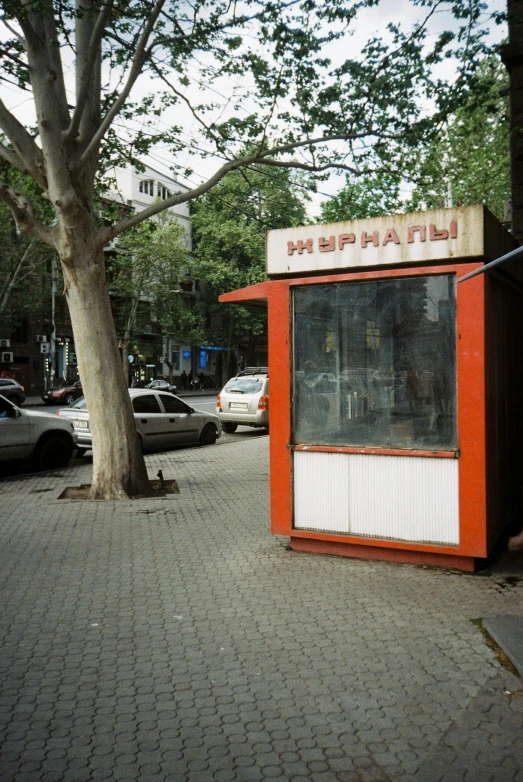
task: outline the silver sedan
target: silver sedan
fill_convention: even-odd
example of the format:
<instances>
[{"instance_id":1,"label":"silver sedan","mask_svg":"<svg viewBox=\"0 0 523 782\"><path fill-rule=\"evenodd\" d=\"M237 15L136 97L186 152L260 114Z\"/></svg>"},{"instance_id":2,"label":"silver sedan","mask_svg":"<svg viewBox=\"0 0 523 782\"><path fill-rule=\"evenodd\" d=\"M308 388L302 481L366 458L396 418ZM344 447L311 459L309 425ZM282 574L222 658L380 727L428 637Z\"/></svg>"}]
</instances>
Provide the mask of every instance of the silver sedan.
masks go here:
<instances>
[{"instance_id":1,"label":"silver sedan","mask_svg":"<svg viewBox=\"0 0 523 782\"><path fill-rule=\"evenodd\" d=\"M184 445L213 445L221 435L222 428L219 418L215 415L194 409L173 394L150 389L129 389L136 425L143 451L161 450ZM58 415L71 420L78 437L77 455L81 455L92 448L89 414L83 397L72 406L59 411Z\"/></svg>"}]
</instances>

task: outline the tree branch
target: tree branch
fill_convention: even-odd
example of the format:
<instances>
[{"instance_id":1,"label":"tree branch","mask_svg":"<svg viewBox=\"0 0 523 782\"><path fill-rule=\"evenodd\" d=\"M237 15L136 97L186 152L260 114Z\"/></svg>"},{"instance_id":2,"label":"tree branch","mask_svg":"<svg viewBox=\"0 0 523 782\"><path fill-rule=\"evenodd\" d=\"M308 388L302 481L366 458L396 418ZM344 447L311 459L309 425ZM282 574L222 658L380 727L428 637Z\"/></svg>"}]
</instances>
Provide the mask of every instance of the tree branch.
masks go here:
<instances>
[{"instance_id":1,"label":"tree branch","mask_svg":"<svg viewBox=\"0 0 523 782\"><path fill-rule=\"evenodd\" d=\"M0 98L0 128L5 134L14 148L14 153L18 156L21 167L14 159L8 160L17 168L25 173L29 173L44 190L48 188L45 174L43 157L41 151L25 128L6 107ZM2 157L7 157L3 153Z\"/></svg>"},{"instance_id":2,"label":"tree branch","mask_svg":"<svg viewBox=\"0 0 523 782\"><path fill-rule=\"evenodd\" d=\"M151 67L157 74L167 85L173 93L186 103L193 116L202 126L212 138L218 148L220 148L219 140L216 136L211 126L207 125L204 121L198 114L187 97L174 87L156 64L151 60Z\"/></svg>"},{"instance_id":3,"label":"tree branch","mask_svg":"<svg viewBox=\"0 0 523 782\"><path fill-rule=\"evenodd\" d=\"M53 92L60 118L61 126L65 127L69 124L70 116L62 64L60 44L53 7L53 3L49 1L48 8L48 12L44 16L44 24L49 62L51 70L49 75L52 76L54 88Z\"/></svg>"},{"instance_id":4,"label":"tree branch","mask_svg":"<svg viewBox=\"0 0 523 782\"><path fill-rule=\"evenodd\" d=\"M286 168L300 169L314 173L320 173L331 169L344 170L360 176L361 171L358 168L341 163L332 162L322 165L302 163L294 160L290 161L281 161L270 159L264 159L261 163L269 167Z\"/></svg>"},{"instance_id":5,"label":"tree branch","mask_svg":"<svg viewBox=\"0 0 523 782\"><path fill-rule=\"evenodd\" d=\"M141 73L143 65L149 53L146 49L147 43L151 34L158 17L166 0L156 0L155 6L147 22L140 38L127 81L122 91L102 121L97 131L92 138L77 164L76 169L81 169L89 158L92 152L96 150L110 127L115 117L119 112L123 106L135 83Z\"/></svg>"},{"instance_id":6,"label":"tree branch","mask_svg":"<svg viewBox=\"0 0 523 782\"><path fill-rule=\"evenodd\" d=\"M231 28L237 28L242 27L253 21L263 21L267 16L267 10L264 6L262 10L250 15L245 14L240 16L234 14L232 18L221 24L215 23L212 28L213 34L223 32ZM158 39L158 43L165 45L177 43L181 40L188 41L192 38L199 36L199 30L197 29L196 22L198 11L197 5L194 5L193 23L191 32L184 32L180 26L176 18L163 11L161 12L164 17L173 23L180 31L182 35L176 36L162 36ZM279 9L280 13L300 4L302 0L289 0L289 2L279 4Z\"/></svg>"},{"instance_id":7,"label":"tree branch","mask_svg":"<svg viewBox=\"0 0 523 782\"><path fill-rule=\"evenodd\" d=\"M194 199L204 194L220 181L229 172L254 164L259 164L273 167L300 168L312 171L323 171L332 168L338 168L358 173L357 169L351 168L341 163L329 163L319 167L314 167L298 161L277 161L269 157L313 144L318 144L336 140L346 140L366 137L370 135L377 135L376 131L370 130L365 133L347 135L339 134L294 142L267 150L263 152L257 152L249 156L228 161L216 171L214 175L199 186L184 193L179 193L152 205L128 218L125 218L114 225L101 231L98 236L103 245L126 230L169 208Z\"/></svg>"},{"instance_id":8,"label":"tree branch","mask_svg":"<svg viewBox=\"0 0 523 782\"><path fill-rule=\"evenodd\" d=\"M42 224L36 217L33 205L25 195L11 186L5 183L0 183L0 200L6 204L12 213L18 229L54 248L56 247L56 228Z\"/></svg>"},{"instance_id":9,"label":"tree branch","mask_svg":"<svg viewBox=\"0 0 523 782\"><path fill-rule=\"evenodd\" d=\"M84 61L81 66L77 66L81 72L79 78L80 87L76 95L76 105L70 125L65 135L66 141L74 140L77 136L92 81L96 60L98 56L100 45L105 29L106 24L108 20L114 4L114 0L106 0L103 4L93 28L92 34Z\"/></svg>"},{"instance_id":10,"label":"tree branch","mask_svg":"<svg viewBox=\"0 0 523 782\"><path fill-rule=\"evenodd\" d=\"M105 244L113 238L128 229L161 212L170 207L186 202L203 194L216 184L230 171L240 167L243 163L239 161L238 162L230 161L225 164L208 180L198 187L184 193L177 194L163 201L158 202L128 218L125 218L114 225L101 231L99 235L102 244Z\"/></svg>"},{"instance_id":11,"label":"tree branch","mask_svg":"<svg viewBox=\"0 0 523 782\"><path fill-rule=\"evenodd\" d=\"M28 71L28 64L7 49L7 48L3 47L0 50L0 56L8 59L15 63L18 66Z\"/></svg>"},{"instance_id":12,"label":"tree branch","mask_svg":"<svg viewBox=\"0 0 523 782\"><path fill-rule=\"evenodd\" d=\"M25 38L25 46L29 63L29 71L35 97L37 93L37 85L41 86L45 81L46 87L45 93L47 104L51 104L52 110L63 128L69 123L69 112L62 66L60 43L57 30L52 0L41 0L37 4L31 0L21 0L15 13L18 22L23 31ZM51 84L53 89L48 89Z\"/></svg>"},{"instance_id":13,"label":"tree branch","mask_svg":"<svg viewBox=\"0 0 523 782\"><path fill-rule=\"evenodd\" d=\"M5 285L0 298L0 313L2 313L6 307L9 296L14 286L19 279L19 273L24 263L34 244L32 239L27 246L8 279Z\"/></svg>"},{"instance_id":14,"label":"tree branch","mask_svg":"<svg viewBox=\"0 0 523 782\"><path fill-rule=\"evenodd\" d=\"M367 138L370 136L378 136L381 138L387 138L391 139L399 137L395 135L380 132L370 127L369 129L358 133L332 134L328 136L301 139L302 140L285 144L262 151L256 154L256 162L263 162L264 158L275 155L287 153L307 146L317 146L320 144L335 141L352 141Z\"/></svg>"},{"instance_id":15,"label":"tree branch","mask_svg":"<svg viewBox=\"0 0 523 782\"><path fill-rule=\"evenodd\" d=\"M11 166L25 174L29 174L29 170L25 170L24 162L15 151L4 145L0 143L0 157L7 161Z\"/></svg>"},{"instance_id":16,"label":"tree branch","mask_svg":"<svg viewBox=\"0 0 523 782\"><path fill-rule=\"evenodd\" d=\"M278 76L274 90L272 105L271 106L264 125L263 134L259 146L260 150L262 149L266 141L268 128L274 114L277 105L279 89L281 84L281 79L283 71L284 66L284 62L282 61Z\"/></svg>"},{"instance_id":17,"label":"tree branch","mask_svg":"<svg viewBox=\"0 0 523 782\"><path fill-rule=\"evenodd\" d=\"M25 40L16 30L16 29L11 26L3 16L2 21L4 25L9 31L18 41L25 50L26 47Z\"/></svg>"},{"instance_id":18,"label":"tree branch","mask_svg":"<svg viewBox=\"0 0 523 782\"><path fill-rule=\"evenodd\" d=\"M61 51L54 17L52 0L40 0L37 4L30 0L22 0L17 16L26 38L27 46L27 56L30 69L30 77L42 151L42 170L45 164L45 173L46 179L44 188L54 202L72 200L76 195L72 187L68 160L64 146L62 133L70 122L61 62Z\"/></svg>"}]
</instances>

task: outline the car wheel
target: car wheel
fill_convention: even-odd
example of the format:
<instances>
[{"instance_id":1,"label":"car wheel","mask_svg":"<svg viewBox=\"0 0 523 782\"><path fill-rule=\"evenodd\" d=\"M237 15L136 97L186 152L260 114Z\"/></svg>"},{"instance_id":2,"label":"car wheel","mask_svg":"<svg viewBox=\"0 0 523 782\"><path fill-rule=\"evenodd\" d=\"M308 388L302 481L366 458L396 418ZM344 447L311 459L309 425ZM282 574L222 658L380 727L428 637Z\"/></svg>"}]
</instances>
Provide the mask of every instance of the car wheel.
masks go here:
<instances>
[{"instance_id":1,"label":"car wheel","mask_svg":"<svg viewBox=\"0 0 523 782\"><path fill-rule=\"evenodd\" d=\"M236 430L239 424L227 422L222 424L223 431L227 433L234 433Z\"/></svg>"},{"instance_id":2,"label":"car wheel","mask_svg":"<svg viewBox=\"0 0 523 782\"><path fill-rule=\"evenodd\" d=\"M71 406L76 401L76 397L73 393L69 393L67 394L66 394L63 400L63 402L67 405Z\"/></svg>"},{"instance_id":3,"label":"car wheel","mask_svg":"<svg viewBox=\"0 0 523 782\"><path fill-rule=\"evenodd\" d=\"M39 470L43 470L61 468L67 467L71 458L72 452L72 447L64 438L57 435L53 435L37 446L33 459L34 466Z\"/></svg>"},{"instance_id":4,"label":"car wheel","mask_svg":"<svg viewBox=\"0 0 523 782\"><path fill-rule=\"evenodd\" d=\"M217 430L213 424L207 424L203 429L200 435L199 442L201 446L215 444L217 439Z\"/></svg>"}]
</instances>

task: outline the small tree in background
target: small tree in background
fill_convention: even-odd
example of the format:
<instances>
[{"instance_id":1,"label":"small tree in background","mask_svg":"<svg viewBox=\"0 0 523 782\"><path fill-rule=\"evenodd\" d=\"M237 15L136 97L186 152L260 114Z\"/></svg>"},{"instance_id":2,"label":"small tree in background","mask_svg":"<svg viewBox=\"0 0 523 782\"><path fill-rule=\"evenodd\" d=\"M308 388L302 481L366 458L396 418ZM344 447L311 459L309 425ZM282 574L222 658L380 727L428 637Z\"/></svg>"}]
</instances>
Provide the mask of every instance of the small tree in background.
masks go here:
<instances>
[{"instance_id":1,"label":"small tree in background","mask_svg":"<svg viewBox=\"0 0 523 782\"><path fill-rule=\"evenodd\" d=\"M180 292L180 285L190 264L190 257L187 247L187 239L184 228L168 212L163 212L157 218L149 220L129 230L118 245L118 249L109 262L110 286L118 331L122 334L124 373L127 382L128 378L127 356L130 344L136 331L140 331L153 320L158 323L163 335L178 342L197 339L201 336L197 314L185 307L185 299Z\"/></svg>"},{"instance_id":2,"label":"small tree in background","mask_svg":"<svg viewBox=\"0 0 523 782\"><path fill-rule=\"evenodd\" d=\"M266 331L266 313L239 305L220 305L217 298L221 293L266 280L266 230L304 224L307 220L305 201L310 198L305 179L287 170L266 171L256 166L245 171L228 174L219 184L191 205L194 249L194 262L201 288L200 311L212 341L227 348L230 366L222 368L228 376L235 371L233 347L247 338L247 362L253 362L257 339Z\"/></svg>"},{"instance_id":3,"label":"small tree in background","mask_svg":"<svg viewBox=\"0 0 523 782\"><path fill-rule=\"evenodd\" d=\"M446 207L450 194L454 204L466 206L483 202L500 221L504 219L505 204L510 198L510 156L509 145L510 129L508 99L505 94L508 81L506 70L498 57L489 57L482 62L462 104L446 124L440 138L436 139L427 147L417 175L412 177L416 185L409 203L409 209Z\"/></svg>"},{"instance_id":4,"label":"small tree in background","mask_svg":"<svg viewBox=\"0 0 523 782\"><path fill-rule=\"evenodd\" d=\"M340 221L374 217L386 214L393 214L404 210L405 203L401 196L401 188L402 182L400 172L394 171L390 173L381 172L374 175L365 175L359 178L347 176L345 187L329 200L321 203L321 221L326 223Z\"/></svg>"},{"instance_id":5,"label":"small tree in background","mask_svg":"<svg viewBox=\"0 0 523 782\"><path fill-rule=\"evenodd\" d=\"M356 219L394 213L446 207L451 199L455 205L485 204L498 219L504 219L504 205L510 197L509 120L508 101L503 93L508 81L505 69L497 56L490 56L482 60L463 97L463 102L442 126L438 137L430 137L418 146L417 154L402 173L391 165L389 171L366 174L360 177L347 176L345 187L329 201L323 202L321 209L321 219L325 222Z\"/></svg>"}]
</instances>

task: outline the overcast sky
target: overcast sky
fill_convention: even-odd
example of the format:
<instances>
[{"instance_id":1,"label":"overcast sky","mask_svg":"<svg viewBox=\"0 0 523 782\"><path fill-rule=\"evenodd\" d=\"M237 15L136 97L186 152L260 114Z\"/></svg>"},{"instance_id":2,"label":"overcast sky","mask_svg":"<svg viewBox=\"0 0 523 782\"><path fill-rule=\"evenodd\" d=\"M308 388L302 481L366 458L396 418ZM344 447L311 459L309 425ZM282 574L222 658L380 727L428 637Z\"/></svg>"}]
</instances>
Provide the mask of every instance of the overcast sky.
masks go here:
<instances>
[{"instance_id":1,"label":"overcast sky","mask_svg":"<svg viewBox=\"0 0 523 782\"><path fill-rule=\"evenodd\" d=\"M350 37L339 42L330 54L334 62L345 59L349 49L351 56L356 56L365 42L375 35L384 35L388 22L393 22L407 28L423 18L426 9L414 8L410 0L382 0L379 6L360 12L354 31ZM1 82L2 98L7 106L23 123L34 124L34 116L31 98L13 85ZM185 155L181 162L192 167L194 172L189 181L180 180L189 185L197 185L210 176L223 162L219 157L199 159ZM178 107L165 113L158 121L160 128L169 127L171 123L182 124L184 137L190 139L198 125L186 107ZM443 29L451 29L456 23L448 13L438 12L431 18L429 45ZM167 148L160 146L144 162L167 174L172 162ZM219 102L230 96L236 85L232 82L222 81L212 86L217 92L207 92L207 97ZM158 81L154 82L147 78L142 78L130 97L148 94L153 89L163 90L165 85ZM323 193L334 194L343 186L344 177L332 175L328 181L320 183L320 189ZM70 101L74 104L73 60L65 62L67 80L71 88ZM493 26L490 32L491 42L498 42L507 34L504 26ZM505 3L501 0L491 0L487 3L489 12L504 9ZM313 214L318 212L320 202L326 198L322 194L315 196L309 211ZM451 78L454 64L448 60L442 68L442 76ZM204 91L194 88L194 98L200 101L206 97ZM125 135L123 120L117 119L117 133ZM141 126L139 121L129 123L129 127L135 130Z\"/></svg>"}]
</instances>

